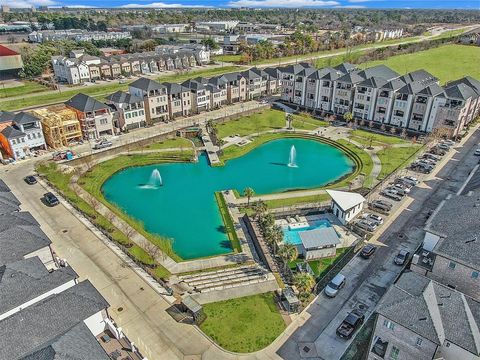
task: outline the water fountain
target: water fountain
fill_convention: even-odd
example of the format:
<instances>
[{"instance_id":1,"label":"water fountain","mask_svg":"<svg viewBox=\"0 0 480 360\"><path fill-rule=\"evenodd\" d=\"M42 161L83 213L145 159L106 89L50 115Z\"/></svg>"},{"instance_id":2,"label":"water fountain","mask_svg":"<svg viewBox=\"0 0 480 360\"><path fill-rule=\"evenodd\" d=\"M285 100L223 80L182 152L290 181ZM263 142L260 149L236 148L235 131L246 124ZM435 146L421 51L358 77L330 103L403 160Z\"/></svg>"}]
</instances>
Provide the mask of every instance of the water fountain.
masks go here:
<instances>
[{"instance_id":1,"label":"water fountain","mask_svg":"<svg viewBox=\"0 0 480 360\"><path fill-rule=\"evenodd\" d=\"M162 186L163 186L163 181L160 173L158 169L154 169L151 174L149 180L147 184L141 186L142 188L149 189L156 189Z\"/></svg>"},{"instance_id":2,"label":"water fountain","mask_svg":"<svg viewBox=\"0 0 480 360\"><path fill-rule=\"evenodd\" d=\"M296 161L296 149L294 145L292 145L290 149L289 159L288 166L289 167L298 167Z\"/></svg>"}]
</instances>

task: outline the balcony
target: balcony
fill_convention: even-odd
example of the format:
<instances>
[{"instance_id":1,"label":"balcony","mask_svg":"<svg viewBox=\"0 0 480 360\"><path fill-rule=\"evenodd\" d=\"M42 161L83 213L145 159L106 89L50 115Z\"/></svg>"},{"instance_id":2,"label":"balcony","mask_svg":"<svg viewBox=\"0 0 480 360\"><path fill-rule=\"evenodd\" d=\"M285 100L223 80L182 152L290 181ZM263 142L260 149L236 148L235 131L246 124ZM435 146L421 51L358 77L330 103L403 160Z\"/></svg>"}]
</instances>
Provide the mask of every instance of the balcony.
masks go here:
<instances>
[{"instance_id":1,"label":"balcony","mask_svg":"<svg viewBox=\"0 0 480 360\"><path fill-rule=\"evenodd\" d=\"M378 337L375 342L371 350L371 352L372 352L383 359L385 357L386 351L388 347L388 342L384 341L382 341L380 337Z\"/></svg>"},{"instance_id":2,"label":"balcony","mask_svg":"<svg viewBox=\"0 0 480 360\"><path fill-rule=\"evenodd\" d=\"M97 336L97 340L104 350L108 355L111 359L132 360L142 360L142 357L138 353L132 344L125 338L116 339L112 333L108 330L107 330Z\"/></svg>"}]
</instances>

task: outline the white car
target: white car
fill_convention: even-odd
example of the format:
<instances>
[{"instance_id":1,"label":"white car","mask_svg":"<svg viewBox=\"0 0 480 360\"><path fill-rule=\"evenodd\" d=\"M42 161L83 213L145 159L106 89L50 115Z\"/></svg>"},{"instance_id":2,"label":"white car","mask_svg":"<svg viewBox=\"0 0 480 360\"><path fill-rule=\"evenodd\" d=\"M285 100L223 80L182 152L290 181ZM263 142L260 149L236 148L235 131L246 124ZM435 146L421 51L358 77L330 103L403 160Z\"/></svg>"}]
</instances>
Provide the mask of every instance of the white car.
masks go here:
<instances>
[{"instance_id":1,"label":"white car","mask_svg":"<svg viewBox=\"0 0 480 360\"><path fill-rule=\"evenodd\" d=\"M480 156L480 148L477 148L474 153L475 156Z\"/></svg>"},{"instance_id":2,"label":"white car","mask_svg":"<svg viewBox=\"0 0 480 360\"><path fill-rule=\"evenodd\" d=\"M325 294L329 297L335 297L339 291L345 284L346 280L345 276L340 273L338 273L326 286L324 289Z\"/></svg>"}]
</instances>

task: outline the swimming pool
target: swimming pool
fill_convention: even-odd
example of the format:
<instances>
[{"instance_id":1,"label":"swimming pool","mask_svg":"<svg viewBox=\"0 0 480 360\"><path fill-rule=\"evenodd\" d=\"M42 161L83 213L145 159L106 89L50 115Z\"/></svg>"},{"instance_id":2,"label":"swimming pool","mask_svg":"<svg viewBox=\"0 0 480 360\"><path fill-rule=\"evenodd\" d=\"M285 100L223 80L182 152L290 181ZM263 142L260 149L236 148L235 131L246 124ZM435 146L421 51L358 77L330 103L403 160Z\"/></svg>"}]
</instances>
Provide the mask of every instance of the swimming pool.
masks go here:
<instances>
[{"instance_id":1,"label":"swimming pool","mask_svg":"<svg viewBox=\"0 0 480 360\"><path fill-rule=\"evenodd\" d=\"M321 228L331 227L330 221L326 220L317 220L315 221L310 221L302 227L298 227L292 228L287 225L283 227L284 238L284 242L289 244L298 245L302 243L300 238L299 233L310 230Z\"/></svg>"}]
</instances>

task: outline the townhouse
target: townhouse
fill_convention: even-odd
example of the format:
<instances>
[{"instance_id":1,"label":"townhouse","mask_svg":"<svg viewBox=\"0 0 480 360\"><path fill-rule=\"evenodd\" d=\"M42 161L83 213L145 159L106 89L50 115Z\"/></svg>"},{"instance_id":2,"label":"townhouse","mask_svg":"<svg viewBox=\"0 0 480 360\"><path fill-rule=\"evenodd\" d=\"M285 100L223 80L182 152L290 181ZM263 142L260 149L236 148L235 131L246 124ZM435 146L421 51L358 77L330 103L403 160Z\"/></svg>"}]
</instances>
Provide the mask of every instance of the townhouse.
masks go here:
<instances>
[{"instance_id":1,"label":"townhouse","mask_svg":"<svg viewBox=\"0 0 480 360\"><path fill-rule=\"evenodd\" d=\"M221 76L225 81L227 85L227 99L228 103L234 103L244 101L247 99L247 86L246 79L239 73L228 73Z\"/></svg>"},{"instance_id":2,"label":"townhouse","mask_svg":"<svg viewBox=\"0 0 480 360\"><path fill-rule=\"evenodd\" d=\"M168 100L168 104L169 118L173 120L178 117L191 116L192 106L191 94L189 89L180 84L174 83L162 83L167 88Z\"/></svg>"},{"instance_id":3,"label":"townhouse","mask_svg":"<svg viewBox=\"0 0 480 360\"><path fill-rule=\"evenodd\" d=\"M191 93L192 107L192 113L197 114L203 111L207 111L211 109L211 99L210 101L211 93L209 87L205 86L206 81L204 78L200 78L190 79L185 81L181 85L189 89Z\"/></svg>"},{"instance_id":4,"label":"townhouse","mask_svg":"<svg viewBox=\"0 0 480 360\"><path fill-rule=\"evenodd\" d=\"M17 160L22 159L38 150L44 150L47 148L41 125L40 119L26 112L15 113L7 112L0 112L0 148L7 157Z\"/></svg>"},{"instance_id":5,"label":"townhouse","mask_svg":"<svg viewBox=\"0 0 480 360\"><path fill-rule=\"evenodd\" d=\"M121 131L127 131L146 126L146 119L143 98L122 91L118 91L106 97L107 104L111 106L114 113L114 126Z\"/></svg>"},{"instance_id":6,"label":"townhouse","mask_svg":"<svg viewBox=\"0 0 480 360\"><path fill-rule=\"evenodd\" d=\"M116 131L115 132L113 121L113 115L109 106L89 96L82 93L79 93L64 103L67 107L75 112L80 123L83 138L88 140L93 139L98 139L103 136L108 135L114 135Z\"/></svg>"},{"instance_id":7,"label":"townhouse","mask_svg":"<svg viewBox=\"0 0 480 360\"><path fill-rule=\"evenodd\" d=\"M153 80L142 77L133 82L129 86L129 93L134 96L143 99L146 118L146 123L150 125L162 121L167 121L169 118L169 100L167 94L167 87Z\"/></svg>"},{"instance_id":8,"label":"townhouse","mask_svg":"<svg viewBox=\"0 0 480 360\"><path fill-rule=\"evenodd\" d=\"M217 77L211 79L207 81L207 88L210 90L211 108L214 109L220 108L228 103L227 87L227 83L225 79L221 77Z\"/></svg>"},{"instance_id":9,"label":"townhouse","mask_svg":"<svg viewBox=\"0 0 480 360\"><path fill-rule=\"evenodd\" d=\"M263 96L267 95L267 90L268 74L262 70L257 68L252 68L241 73L241 75L246 79L247 95L247 99L251 100L253 99L257 99Z\"/></svg>"},{"instance_id":10,"label":"townhouse","mask_svg":"<svg viewBox=\"0 0 480 360\"><path fill-rule=\"evenodd\" d=\"M58 149L69 145L73 142L77 142L83 138L80 123L75 112L63 105L55 105L45 108L36 109L31 111L32 115L40 119L46 144L53 149Z\"/></svg>"},{"instance_id":11,"label":"townhouse","mask_svg":"<svg viewBox=\"0 0 480 360\"><path fill-rule=\"evenodd\" d=\"M403 274L384 296L376 308L375 319L375 325L369 347L368 360L395 359L395 360L434 359L454 360L461 359L480 359L480 303L476 300L455 290L413 272L408 272Z\"/></svg>"},{"instance_id":12,"label":"townhouse","mask_svg":"<svg viewBox=\"0 0 480 360\"><path fill-rule=\"evenodd\" d=\"M439 282L451 288L456 289L480 302L480 246L478 218L480 216L479 197L480 193L475 191L459 195L451 195L440 204L426 223L424 239L421 247L415 254L412 260L411 270Z\"/></svg>"}]
</instances>

